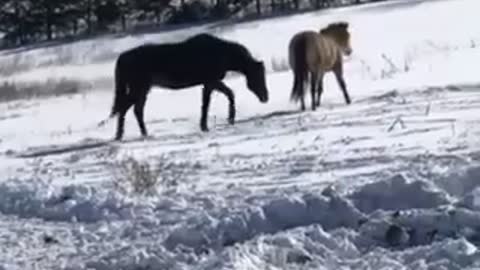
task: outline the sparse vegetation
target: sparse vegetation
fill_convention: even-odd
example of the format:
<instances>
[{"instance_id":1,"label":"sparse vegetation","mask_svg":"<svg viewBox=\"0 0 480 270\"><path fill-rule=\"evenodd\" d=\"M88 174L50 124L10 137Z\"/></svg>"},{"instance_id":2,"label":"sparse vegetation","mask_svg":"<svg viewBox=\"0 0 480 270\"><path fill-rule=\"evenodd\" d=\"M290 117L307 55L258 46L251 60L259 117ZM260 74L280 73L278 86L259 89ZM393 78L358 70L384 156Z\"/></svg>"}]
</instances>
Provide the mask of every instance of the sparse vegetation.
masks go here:
<instances>
[{"instance_id":1,"label":"sparse vegetation","mask_svg":"<svg viewBox=\"0 0 480 270\"><path fill-rule=\"evenodd\" d=\"M109 163L108 162L110 170L113 175L113 183L116 189L126 194L143 195L153 195L158 192L158 188L165 189L169 189L177 186L179 180L183 174L181 170L175 170L174 165L167 157L163 156L153 164L145 160L140 160L132 156L128 156L119 159L119 160Z\"/></svg>"},{"instance_id":2,"label":"sparse vegetation","mask_svg":"<svg viewBox=\"0 0 480 270\"><path fill-rule=\"evenodd\" d=\"M31 82L21 83L5 81L0 85L0 102L10 101L14 100L35 98L42 97L49 97L62 95L69 94L74 94L90 88L88 84L82 82L77 80L65 79L53 80L55 79L50 79L43 82Z\"/></svg>"},{"instance_id":3,"label":"sparse vegetation","mask_svg":"<svg viewBox=\"0 0 480 270\"><path fill-rule=\"evenodd\" d=\"M393 131L393 130L397 124L398 123L402 129L405 129L406 127L405 123L402 118L403 117L399 116L398 117L397 116L387 130L389 132Z\"/></svg>"},{"instance_id":4,"label":"sparse vegetation","mask_svg":"<svg viewBox=\"0 0 480 270\"><path fill-rule=\"evenodd\" d=\"M272 58L271 62L272 70L275 72L279 72L286 71L290 69L289 65L286 59L284 58Z\"/></svg>"},{"instance_id":5,"label":"sparse vegetation","mask_svg":"<svg viewBox=\"0 0 480 270\"><path fill-rule=\"evenodd\" d=\"M0 64L0 76L9 76L15 73L33 68L32 62L33 64L33 62L30 56L21 54L15 54L5 57L1 57L3 58Z\"/></svg>"},{"instance_id":6,"label":"sparse vegetation","mask_svg":"<svg viewBox=\"0 0 480 270\"><path fill-rule=\"evenodd\" d=\"M391 78L393 75L394 74L399 73L401 70L390 57L385 54L382 54L381 56L388 66L388 69L382 69L381 78L383 79L387 78Z\"/></svg>"}]
</instances>

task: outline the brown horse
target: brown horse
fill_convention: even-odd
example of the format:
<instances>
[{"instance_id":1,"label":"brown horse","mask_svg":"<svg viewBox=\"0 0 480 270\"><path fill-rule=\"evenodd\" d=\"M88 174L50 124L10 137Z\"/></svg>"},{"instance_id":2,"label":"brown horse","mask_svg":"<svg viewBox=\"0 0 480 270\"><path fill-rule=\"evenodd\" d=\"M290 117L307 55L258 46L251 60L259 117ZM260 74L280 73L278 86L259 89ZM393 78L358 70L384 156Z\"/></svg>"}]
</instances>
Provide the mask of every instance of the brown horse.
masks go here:
<instances>
[{"instance_id":1,"label":"brown horse","mask_svg":"<svg viewBox=\"0 0 480 270\"><path fill-rule=\"evenodd\" d=\"M311 86L311 106L314 111L320 104L321 97L323 90L323 77L326 72L333 71L344 96L346 103L350 104L351 102L343 75L343 64L342 53L348 56L352 51L350 43L350 34L348 30L348 23L344 22L338 22L330 24L318 32L312 31L303 31L294 35L290 41L289 46L289 63L294 75L294 80L291 98L294 102L300 100L302 112L305 110L304 91L304 84L310 74Z\"/></svg>"}]
</instances>

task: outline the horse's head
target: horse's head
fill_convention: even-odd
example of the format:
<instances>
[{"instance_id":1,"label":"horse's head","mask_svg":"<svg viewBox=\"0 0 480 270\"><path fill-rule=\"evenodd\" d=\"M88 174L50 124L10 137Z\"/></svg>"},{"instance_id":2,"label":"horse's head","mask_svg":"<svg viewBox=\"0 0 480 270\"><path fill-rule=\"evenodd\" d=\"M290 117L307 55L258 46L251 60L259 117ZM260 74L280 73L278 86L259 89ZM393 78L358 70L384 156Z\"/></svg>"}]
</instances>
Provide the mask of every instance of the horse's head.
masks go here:
<instances>
[{"instance_id":1,"label":"horse's head","mask_svg":"<svg viewBox=\"0 0 480 270\"><path fill-rule=\"evenodd\" d=\"M265 78L265 68L263 63L264 62L260 61L252 60L248 66L246 74L247 83L247 87L253 92L262 103L266 103L269 99L268 94Z\"/></svg>"},{"instance_id":2,"label":"horse's head","mask_svg":"<svg viewBox=\"0 0 480 270\"><path fill-rule=\"evenodd\" d=\"M348 56L352 53L352 49L350 39L350 34L348 30L349 23L345 22L336 22L338 23L334 23L330 24L325 28L320 31L321 34L323 34L331 36L336 42L340 47L343 53Z\"/></svg>"}]
</instances>

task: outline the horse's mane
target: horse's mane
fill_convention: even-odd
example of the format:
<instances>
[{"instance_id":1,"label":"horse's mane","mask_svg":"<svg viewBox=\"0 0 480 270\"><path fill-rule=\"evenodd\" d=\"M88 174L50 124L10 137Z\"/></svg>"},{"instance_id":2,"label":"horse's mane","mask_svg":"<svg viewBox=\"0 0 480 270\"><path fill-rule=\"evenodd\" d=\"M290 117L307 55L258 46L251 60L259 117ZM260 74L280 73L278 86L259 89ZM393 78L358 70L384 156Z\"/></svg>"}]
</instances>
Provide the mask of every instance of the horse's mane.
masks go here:
<instances>
[{"instance_id":1,"label":"horse's mane","mask_svg":"<svg viewBox=\"0 0 480 270\"><path fill-rule=\"evenodd\" d=\"M232 49L237 52L239 56L244 57L248 59L253 59L253 56L246 46L236 41L224 39L222 39L215 35L207 33L200 33L187 39L186 41L190 41L195 39L206 38L210 39L215 40L218 42L229 45L229 48Z\"/></svg>"},{"instance_id":2,"label":"horse's mane","mask_svg":"<svg viewBox=\"0 0 480 270\"><path fill-rule=\"evenodd\" d=\"M247 47L240 43L233 41L228 40L223 41L230 45L230 48L234 51L236 56L240 58L239 59L245 60L249 62L253 62L254 60L254 58L252 54L247 48Z\"/></svg>"},{"instance_id":3,"label":"horse's mane","mask_svg":"<svg viewBox=\"0 0 480 270\"><path fill-rule=\"evenodd\" d=\"M323 27L320 31L321 34L326 34L330 32L338 29L342 29L346 30L348 28L349 24L346 22L340 21L342 22L339 22L331 23L324 28Z\"/></svg>"}]
</instances>

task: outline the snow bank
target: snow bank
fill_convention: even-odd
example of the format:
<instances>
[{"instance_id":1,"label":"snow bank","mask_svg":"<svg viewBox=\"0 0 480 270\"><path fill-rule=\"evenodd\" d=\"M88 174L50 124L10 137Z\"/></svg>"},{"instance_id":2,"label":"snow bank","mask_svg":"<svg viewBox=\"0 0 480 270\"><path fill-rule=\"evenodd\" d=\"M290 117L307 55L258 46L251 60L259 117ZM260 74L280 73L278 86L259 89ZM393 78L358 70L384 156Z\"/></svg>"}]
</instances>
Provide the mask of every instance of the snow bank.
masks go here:
<instances>
[{"instance_id":1,"label":"snow bank","mask_svg":"<svg viewBox=\"0 0 480 270\"><path fill-rule=\"evenodd\" d=\"M320 195L307 194L299 197L291 197L279 198L271 201L260 207L255 207L235 213L228 213L217 220L212 219L208 222L205 220L198 224L191 224L184 226L178 228L169 235L165 242L166 248L173 249L180 245L192 248L198 252L207 248L220 249L249 239L257 235L266 233L273 234L283 230L315 224L320 224L324 227L329 229L341 226L356 227L365 216L354 208L351 203L341 197L335 196L328 197Z\"/></svg>"},{"instance_id":2,"label":"snow bank","mask_svg":"<svg viewBox=\"0 0 480 270\"><path fill-rule=\"evenodd\" d=\"M475 189L480 187L480 166L464 166L452 172L447 173L443 177L439 177L434 181L438 186L447 191L451 194L457 196L463 196ZM456 181L452 181L452 179L456 179Z\"/></svg>"},{"instance_id":3,"label":"snow bank","mask_svg":"<svg viewBox=\"0 0 480 270\"><path fill-rule=\"evenodd\" d=\"M480 241L480 214L476 201L480 191L474 190L462 197L454 197L431 182L421 178L397 175L384 180L359 186L353 192L341 193L329 188L320 194L298 190L293 194L263 196L259 206L245 205L232 209L220 203L211 202L209 207L176 215L177 222L172 221L176 207L168 207L160 200L150 203L134 203L111 193L99 192L96 187L76 186L56 187L40 182L34 185L18 181L9 181L1 184L0 209L1 214L14 215L24 219L32 218L50 221L82 222L86 225L92 222L103 221L106 227L97 237L109 239L117 248L65 269L96 269L100 270L149 268L154 269L320 269L380 269L384 267L395 269L472 269L480 259L480 252L476 249ZM74 230L77 238L88 237L89 229ZM461 185L472 180L464 177L450 179ZM180 202L185 194L175 194Z\"/></svg>"},{"instance_id":4,"label":"snow bank","mask_svg":"<svg viewBox=\"0 0 480 270\"><path fill-rule=\"evenodd\" d=\"M193 254L173 254L166 250L161 246L153 248L146 247L144 248L140 248L133 246L135 247L126 247L104 257L100 260L87 262L84 268L99 270L115 270L120 269L125 270L148 269L182 269L187 263L199 259ZM73 270L79 268L68 268L64 270Z\"/></svg>"},{"instance_id":5,"label":"snow bank","mask_svg":"<svg viewBox=\"0 0 480 270\"><path fill-rule=\"evenodd\" d=\"M212 258L204 263L200 269L234 269L242 264L243 269L257 269L263 265L281 268L297 269L298 265L308 264L308 269L336 269L340 267L347 269L356 269L366 267L400 269L440 269L463 269L474 264L480 257L475 244L480 243L480 232L477 227L480 222L480 212L473 208L469 209L455 204L455 199L429 181L408 179L400 174L386 180L363 185L354 192L343 196L331 191L321 194L306 194L277 198L261 206L251 208L235 213L230 212L218 219L208 218L196 223L178 227L165 239L165 246L171 251L189 249L200 255L221 252L221 258ZM469 193L462 201L471 201Z\"/></svg>"},{"instance_id":6,"label":"snow bank","mask_svg":"<svg viewBox=\"0 0 480 270\"><path fill-rule=\"evenodd\" d=\"M465 195L458 203L459 206L467 208L472 210L479 211L480 211L480 187L477 187L470 192Z\"/></svg>"},{"instance_id":7,"label":"snow bank","mask_svg":"<svg viewBox=\"0 0 480 270\"><path fill-rule=\"evenodd\" d=\"M63 187L56 187L40 183L34 184L31 182L8 181L0 183L0 213L10 215L16 215L23 218L38 218L50 221L67 221L86 222L109 221L123 219L134 219L136 215L140 215L149 207L136 205L113 192L103 192L99 189L92 187L76 185L72 185Z\"/></svg>"},{"instance_id":8,"label":"snow bank","mask_svg":"<svg viewBox=\"0 0 480 270\"><path fill-rule=\"evenodd\" d=\"M414 208L432 208L449 203L451 199L445 191L438 189L435 185L430 182L424 181L413 181L404 175L396 175L385 181L381 181L365 185L348 196L361 212L370 213L378 209L389 210L400 210Z\"/></svg>"},{"instance_id":9,"label":"snow bank","mask_svg":"<svg viewBox=\"0 0 480 270\"><path fill-rule=\"evenodd\" d=\"M304 228L300 228L274 235L262 236L252 240L245 244L236 246L223 251L220 256L212 256L196 269L310 269L426 269L466 269L475 265L480 257L479 253L474 245L462 238L454 240L451 239L437 242L429 246L421 246L405 250L392 250L381 248L377 248L367 251L363 251L342 233L324 231L320 226L316 225Z\"/></svg>"}]
</instances>

